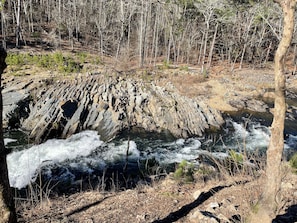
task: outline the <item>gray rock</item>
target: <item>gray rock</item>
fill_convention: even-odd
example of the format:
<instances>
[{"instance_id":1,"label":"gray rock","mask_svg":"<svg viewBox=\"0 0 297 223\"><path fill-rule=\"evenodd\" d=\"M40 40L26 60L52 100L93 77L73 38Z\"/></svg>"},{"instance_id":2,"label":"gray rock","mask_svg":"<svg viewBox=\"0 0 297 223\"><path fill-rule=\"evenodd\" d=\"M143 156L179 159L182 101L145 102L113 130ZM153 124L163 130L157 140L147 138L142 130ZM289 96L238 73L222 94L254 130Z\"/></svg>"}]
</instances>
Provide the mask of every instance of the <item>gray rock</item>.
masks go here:
<instances>
[{"instance_id":1,"label":"gray rock","mask_svg":"<svg viewBox=\"0 0 297 223\"><path fill-rule=\"evenodd\" d=\"M193 197L195 200L198 199L202 192L199 190L198 190L193 193Z\"/></svg>"},{"instance_id":2,"label":"gray rock","mask_svg":"<svg viewBox=\"0 0 297 223\"><path fill-rule=\"evenodd\" d=\"M189 215L189 217L188 217L190 222L195 223L216 223L220 222L216 217L208 215L203 213L199 210L195 210L194 212Z\"/></svg>"},{"instance_id":3,"label":"gray rock","mask_svg":"<svg viewBox=\"0 0 297 223\"><path fill-rule=\"evenodd\" d=\"M122 130L132 127L142 128L148 131L153 131L160 132L165 130L178 137L201 136L206 129L214 127L219 128L224 123L221 113L209 107L204 103L195 99L188 98L179 94L172 85L168 85L168 88L158 86L153 83L145 83L140 80L128 79L112 77L107 78L101 75L89 76L79 82L76 80L66 80L62 82L52 82L53 85L36 87L35 92L35 96L28 107L29 114L21 123L22 128L31 132L30 137L39 142L43 141L50 137L67 137L72 134L87 129L97 130L103 140L109 140ZM12 106L18 101L23 100L25 96L28 97L28 91L25 95L21 95L20 91L15 91L15 98L19 98L13 101ZM16 110L16 107L11 107L11 110ZM8 93L5 98L9 98Z\"/></svg>"},{"instance_id":4,"label":"gray rock","mask_svg":"<svg viewBox=\"0 0 297 223\"><path fill-rule=\"evenodd\" d=\"M4 88L2 92L3 104L3 127L6 128L10 125L12 127L14 127L20 123L20 119L27 117L29 110L28 112L28 107L27 103L28 103L30 99L30 94L26 91L22 89L27 86L29 85L23 85L17 84L16 86L7 88Z\"/></svg>"}]
</instances>

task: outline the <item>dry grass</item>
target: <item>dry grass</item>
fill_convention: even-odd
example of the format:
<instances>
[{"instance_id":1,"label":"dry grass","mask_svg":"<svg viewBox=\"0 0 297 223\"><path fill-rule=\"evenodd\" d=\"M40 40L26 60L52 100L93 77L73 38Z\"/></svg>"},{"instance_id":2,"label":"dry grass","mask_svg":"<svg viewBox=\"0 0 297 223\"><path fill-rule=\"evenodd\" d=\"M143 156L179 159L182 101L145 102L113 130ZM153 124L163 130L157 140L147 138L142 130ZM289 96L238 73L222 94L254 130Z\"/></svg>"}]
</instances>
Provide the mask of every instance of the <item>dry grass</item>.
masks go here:
<instances>
[{"instance_id":1,"label":"dry grass","mask_svg":"<svg viewBox=\"0 0 297 223\"><path fill-rule=\"evenodd\" d=\"M155 181L153 185L148 185L140 184L133 190L116 191L110 192L95 190L84 191L67 196L51 197L45 197L34 202L29 199L24 201L18 200L17 207L20 222L128 222L153 222L157 220L168 219L172 217L178 222L192 222L190 216L197 211L202 212L210 212L217 216L224 217L228 219L239 217L242 222L247 222L250 213L257 210L257 203L261 195L263 180L263 171L259 165L258 168L242 168L242 166L237 166L232 169L226 163L213 159L217 166L217 170L209 166L210 170L196 171L194 175L194 182L190 183L183 183L174 179L170 174L164 179L159 181ZM279 214L284 214L286 209L297 202L297 194L295 189L297 186L297 175L292 174L288 165L284 165L282 180L282 189L280 193L279 210ZM219 204L215 209L210 206L214 204ZM209 193L209 197L205 195Z\"/></svg>"}]
</instances>

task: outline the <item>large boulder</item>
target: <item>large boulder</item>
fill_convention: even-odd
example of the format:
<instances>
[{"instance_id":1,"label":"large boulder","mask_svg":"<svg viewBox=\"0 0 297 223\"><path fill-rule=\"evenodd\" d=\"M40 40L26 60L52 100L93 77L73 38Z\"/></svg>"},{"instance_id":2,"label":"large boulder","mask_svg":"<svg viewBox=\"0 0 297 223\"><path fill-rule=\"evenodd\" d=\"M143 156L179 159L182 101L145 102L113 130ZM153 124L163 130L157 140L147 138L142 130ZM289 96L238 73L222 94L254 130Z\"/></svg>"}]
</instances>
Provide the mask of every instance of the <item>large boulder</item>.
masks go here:
<instances>
[{"instance_id":1,"label":"large boulder","mask_svg":"<svg viewBox=\"0 0 297 223\"><path fill-rule=\"evenodd\" d=\"M70 80L53 82L47 86L36 90L32 98L34 99L29 106L29 115L21 123L22 128L31 132L30 137L39 142L51 137L67 137L77 132L87 129L97 130L103 139L108 140L112 138L124 129L135 127L144 129L147 131L153 131L160 132L165 130L177 137L201 136L206 129L211 128L219 128L224 121L220 113L206 105L204 102L182 96L171 86L170 88L160 87L153 83L146 83L140 79L133 79L116 76L107 77L102 75L93 75L95 76L82 77Z\"/></svg>"}]
</instances>

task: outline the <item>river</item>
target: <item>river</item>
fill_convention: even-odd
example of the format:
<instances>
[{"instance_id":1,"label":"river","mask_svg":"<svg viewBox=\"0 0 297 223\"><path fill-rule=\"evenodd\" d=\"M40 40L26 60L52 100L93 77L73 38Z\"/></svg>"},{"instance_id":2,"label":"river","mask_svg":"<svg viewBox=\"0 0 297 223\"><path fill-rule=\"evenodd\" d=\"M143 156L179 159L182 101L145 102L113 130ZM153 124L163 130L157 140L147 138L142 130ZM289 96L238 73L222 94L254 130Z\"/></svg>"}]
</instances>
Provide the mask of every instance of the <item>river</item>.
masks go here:
<instances>
[{"instance_id":1,"label":"river","mask_svg":"<svg viewBox=\"0 0 297 223\"><path fill-rule=\"evenodd\" d=\"M125 181L124 186L131 187L141 180L145 180L149 174L165 174L174 169L176 163L186 160L199 167L199 162L197 158L202 154L211 154L215 157L220 158L226 157L230 149L240 152L252 153L256 151L260 154L264 154L269 142L271 117L261 114L249 114L244 112L239 115L225 117L226 122L221 131L213 133L207 133L202 137L196 137L185 139L176 139L167 133L157 134L142 132L126 132L109 142L103 142L97 132L89 130L78 133L66 139L51 139L39 145L29 144L25 133L14 131L5 133L5 145L12 150L7 159L11 186L20 189L38 180L40 175L44 182L50 182L61 185L65 189L82 187L83 182L89 182L89 187L97 181L97 186L107 181ZM292 123L287 122L286 124L285 155L288 159L297 149L297 132L293 131ZM123 182L118 184L120 188Z\"/></svg>"}]
</instances>

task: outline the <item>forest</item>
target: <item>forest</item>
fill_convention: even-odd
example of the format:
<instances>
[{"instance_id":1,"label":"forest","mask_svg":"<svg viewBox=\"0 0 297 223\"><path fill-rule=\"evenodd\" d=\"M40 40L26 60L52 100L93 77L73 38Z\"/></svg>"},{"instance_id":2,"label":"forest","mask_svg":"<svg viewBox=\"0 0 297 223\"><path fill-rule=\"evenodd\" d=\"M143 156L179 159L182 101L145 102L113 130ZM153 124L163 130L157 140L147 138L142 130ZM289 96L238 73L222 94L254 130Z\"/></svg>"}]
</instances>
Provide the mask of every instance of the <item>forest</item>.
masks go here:
<instances>
[{"instance_id":1,"label":"forest","mask_svg":"<svg viewBox=\"0 0 297 223\"><path fill-rule=\"evenodd\" d=\"M263 67L267 62L272 60L279 41L281 37L282 25L282 9L272 1L246 0L1 0L1 27L2 45L6 48L20 48L24 46L41 46L45 49L69 49L73 50L80 49L98 54L100 56L109 56L126 63L133 62L139 66L154 66L158 62L177 64L194 64L201 67L202 71L209 69L213 63L220 61L227 62L232 70L237 63L240 69L245 62L255 67ZM290 50L295 56L296 46L296 32ZM296 62L293 57L292 63Z\"/></svg>"}]
</instances>

